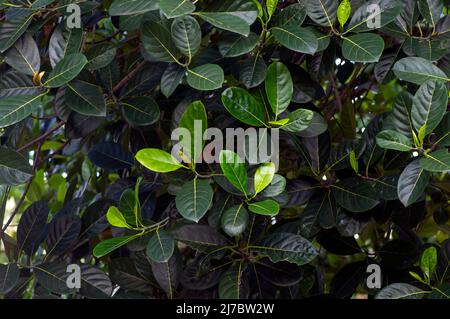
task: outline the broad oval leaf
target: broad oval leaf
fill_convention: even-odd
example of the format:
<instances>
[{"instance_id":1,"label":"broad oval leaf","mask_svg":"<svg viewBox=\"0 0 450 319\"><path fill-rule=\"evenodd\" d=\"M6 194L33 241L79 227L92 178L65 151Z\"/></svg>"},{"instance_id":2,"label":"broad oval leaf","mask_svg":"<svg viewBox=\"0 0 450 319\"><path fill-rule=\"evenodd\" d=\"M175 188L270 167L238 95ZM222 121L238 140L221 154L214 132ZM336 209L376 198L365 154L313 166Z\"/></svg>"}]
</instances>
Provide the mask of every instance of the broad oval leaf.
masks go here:
<instances>
[{"instance_id":1,"label":"broad oval leaf","mask_svg":"<svg viewBox=\"0 0 450 319\"><path fill-rule=\"evenodd\" d=\"M251 51L255 48L259 41L258 35L254 33L251 33L247 36L232 34L230 34L224 37L218 44L218 48L223 57L237 57L242 55Z\"/></svg>"},{"instance_id":2,"label":"broad oval leaf","mask_svg":"<svg viewBox=\"0 0 450 319\"><path fill-rule=\"evenodd\" d=\"M232 266L228 271L224 273L219 283L218 289L219 299L244 299L248 298L250 286L247 277L243 275L245 268L244 262L240 260L240 262Z\"/></svg>"},{"instance_id":3,"label":"broad oval leaf","mask_svg":"<svg viewBox=\"0 0 450 319\"><path fill-rule=\"evenodd\" d=\"M430 293L412 285L405 283L396 283L388 286L382 289L375 297L375 299L420 299L428 293Z\"/></svg>"},{"instance_id":4,"label":"broad oval leaf","mask_svg":"<svg viewBox=\"0 0 450 319\"><path fill-rule=\"evenodd\" d=\"M50 255L57 256L65 252L77 239L81 229L81 221L77 215L66 214L66 215L55 216L49 225L49 231L46 240L47 254Z\"/></svg>"},{"instance_id":5,"label":"broad oval leaf","mask_svg":"<svg viewBox=\"0 0 450 319\"><path fill-rule=\"evenodd\" d=\"M17 123L28 117L32 113L36 112L41 106L41 101L42 95L20 95L16 96L12 96L0 99L0 128L6 127Z\"/></svg>"},{"instance_id":6,"label":"broad oval leaf","mask_svg":"<svg viewBox=\"0 0 450 319\"><path fill-rule=\"evenodd\" d=\"M50 39L49 44L49 55L51 66L54 67L67 55L73 54L79 52L82 40L83 35L82 28L67 28L63 26L66 24L59 24L55 29Z\"/></svg>"},{"instance_id":7,"label":"broad oval leaf","mask_svg":"<svg viewBox=\"0 0 450 319\"><path fill-rule=\"evenodd\" d=\"M342 50L343 56L350 61L366 63L373 62L378 62L384 49L384 41L382 37L376 34L372 33L366 33L364 34L359 34L353 35L349 37L344 37L343 41Z\"/></svg>"},{"instance_id":8,"label":"broad oval leaf","mask_svg":"<svg viewBox=\"0 0 450 319\"><path fill-rule=\"evenodd\" d=\"M221 99L223 104L230 114L234 116L237 119L246 124L254 126L265 126L265 113L264 106L245 90L237 87L233 87L225 90L222 94Z\"/></svg>"},{"instance_id":9,"label":"broad oval leaf","mask_svg":"<svg viewBox=\"0 0 450 319\"><path fill-rule=\"evenodd\" d=\"M160 110L158 105L155 100L151 97L147 96L138 97L121 100L120 103L124 117L130 124L138 126L145 126L153 124L159 120L160 116Z\"/></svg>"},{"instance_id":10,"label":"broad oval leaf","mask_svg":"<svg viewBox=\"0 0 450 319\"><path fill-rule=\"evenodd\" d=\"M124 216L119 210L117 207L112 206L108 209L107 214L107 219L110 224L111 225L116 227L125 228L131 228L128 224Z\"/></svg>"},{"instance_id":11,"label":"broad oval leaf","mask_svg":"<svg viewBox=\"0 0 450 319\"><path fill-rule=\"evenodd\" d=\"M450 78L440 69L429 61L423 58L415 57L408 57L400 60L394 65L393 70L396 76L402 80L410 82L421 85L430 80L446 81L450 81Z\"/></svg>"},{"instance_id":12,"label":"broad oval leaf","mask_svg":"<svg viewBox=\"0 0 450 319\"><path fill-rule=\"evenodd\" d=\"M196 250L202 252L207 253L227 244L226 238L210 226L198 224L189 224L187 225L183 225L173 230L172 233L177 240L182 242Z\"/></svg>"},{"instance_id":13,"label":"broad oval leaf","mask_svg":"<svg viewBox=\"0 0 450 319\"><path fill-rule=\"evenodd\" d=\"M268 162L270 163L261 164L263 165L259 166L255 173L254 178L254 188L255 194L257 194L261 192L268 187L271 183L273 179L275 174L276 168L274 163Z\"/></svg>"},{"instance_id":14,"label":"broad oval leaf","mask_svg":"<svg viewBox=\"0 0 450 319\"><path fill-rule=\"evenodd\" d=\"M28 256L32 256L37 250L47 234L47 221L49 212L48 203L45 201L39 201L30 205L23 213L17 229L17 242L19 249L24 251Z\"/></svg>"},{"instance_id":15,"label":"broad oval leaf","mask_svg":"<svg viewBox=\"0 0 450 319\"><path fill-rule=\"evenodd\" d=\"M424 125L425 127L425 135L427 135L433 131L440 123L447 109L448 99L448 91L446 86L443 82L437 81L428 81L421 85L421 86L414 97L411 113L412 124L418 133Z\"/></svg>"},{"instance_id":16,"label":"broad oval leaf","mask_svg":"<svg viewBox=\"0 0 450 319\"><path fill-rule=\"evenodd\" d=\"M136 236L125 236L121 237L118 237L105 240L96 245L93 251L93 255L98 258L100 258L125 245L135 239L136 239Z\"/></svg>"},{"instance_id":17,"label":"broad oval leaf","mask_svg":"<svg viewBox=\"0 0 450 319\"><path fill-rule=\"evenodd\" d=\"M357 178L350 178L340 181L339 183L332 185L332 190L334 197L339 204L340 205L349 211L354 212L361 212L366 211L374 207L380 202L374 193L372 185L365 181L361 179Z\"/></svg>"},{"instance_id":18,"label":"broad oval leaf","mask_svg":"<svg viewBox=\"0 0 450 319\"><path fill-rule=\"evenodd\" d=\"M33 176L33 171L27 160L19 153L11 149L1 146L0 149L0 185L7 185L12 186L19 185L26 182L29 178Z\"/></svg>"},{"instance_id":19,"label":"broad oval leaf","mask_svg":"<svg viewBox=\"0 0 450 319\"><path fill-rule=\"evenodd\" d=\"M242 204L241 205L233 206L228 209L222 214L221 221L221 226L225 233L232 237L241 235L247 227L249 221L249 217L248 212Z\"/></svg>"},{"instance_id":20,"label":"broad oval leaf","mask_svg":"<svg viewBox=\"0 0 450 319\"><path fill-rule=\"evenodd\" d=\"M26 8L11 8L5 16L5 20L0 27L0 52L2 53L14 45L17 40L23 35L28 28L32 20L33 16L33 11Z\"/></svg>"},{"instance_id":21,"label":"broad oval leaf","mask_svg":"<svg viewBox=\"0 0 450 319\"><path fill-rule=\"evenodd\" d=\"M149 11L156 10L158 9L158 0L114 0L109 8L109 14L112 16L125 16L141 14L145 13Z\"/></svg>"},{"instance_id":22,"label":"broad oval leaf","mask_svg":"<svg viewBox=\"0 0 450 319\"><path fill-rule=\"evenodd\" d=\"M87 116L106 116L106 103L103 94L102 90L99 86L80 80L76 80L72 82L67 84L67 88L65 90L65 103L74 111Z\"/></svg>"},{"instance_id":23,"label":"broad oval leaf","mask_svg":"<svg viewBox=\"0 0 450 319\"><path fill-rule=\"evenodd\" d=\"M396 150L404 152L412 150L412 141L407 137L395 131L390 130L386 130L379 133L376 137L377 144L382 148Z\"/></svg>"},{"instance_id":24,"label":"broad oval leaf","mask_svg":"<svg viewBox=\"0 0 450 319\"><path fill-rule=\"evenodd\" d=\"M186 183L185 183L177 193L175 201L176 203L176 207L180 214L185 218L192 221L197 222L205 215L211 204L213 197L213 191L211 186L208 181L195 179Z\"/></svg>"},{"instance_id":25,"label":"broad oval leaf","mask_svg":"<svg viewBox=\"0 0 450 319\"><path fill-rule=\"evenodd\" d=\"M275 27L271 28L271 32L277 41L287 48L297 52L305 53L309 54L313 54L317 51L318 47L318 40L315 34L308 29L297 26L289 26Z\"/></svg>"},{"instance_id":26,"label":"broad oval leaf","mask_svg":"<svg viewBox=\"0 0 450 319\"><path fill-rule=\"evenodd\" d=\"M291 101L293 93L293 82L289 70L285 65L280 62L274 62L269 66L265 83L265 89L267 96L267 98L271 106L272 110L276 116L285 111L289 105Z\"/></svg>"},{"instance_id":27,"label":"broad oval leaf","mask_svg":"<svg viewBox=\"0 0 450 319\"><path fill-rule=\"evenodd\" d=\"M304 2L306 7L308 16L316 23L322 26L333 27L336 21L338 6L339 2L336 0L312 0Z\"/></svg>"},{"instance_id":28,"label":"broad oval leaf","mask_svg":"<svg viewBox=\"0 0 450 319\"><path fill-rule=\"evenodd\" d=\"M219 158L220 166L224 174L228 181L240 191L244 194L247 194L247 172L244 163L237 153L227 150L221 150Z\"/></svg>"},{"instance_id":29,"label":"broad oval leaf","mask_svg":"<svg viewBox=\"0 0 450 319\"><path fill-rule=\"evenodd\" d=\"M257 55L245 60L240 67L239 77L239 81L248 89L255 87L261 84L265 80L267 72L267 68L265 63L263 59L258 55Z\"/></svg>"},{"instance_id":30,"label":"broad oval leaf","mask_svg":"<svg viewBox=\"0 0 450 319\"><path fill-rule=\"evenodd\" d=\"M362 5L354 12L351 20L347 28L346 32L362 32L380 28L395 20L398 15L399 15L402 8L399 2L395 0L372 0L367 2Z\"/></svg>"},{"instance_id":31,"label":"broad oval leaf","mask_svg":"<svg viewBox=\"0 0 450 319\"><path fill-rule=\"evenodd\" d=\"M268 199L266 200L249 204L248 209L253 213L264 216L272 216L270 217L276 216L279 212L280 207L278 203L277 202L273 200Z\"/></svg>"},{"instance_id":32,"label":"broad oval leaf","mask_svg":"<svg viewBox=\"0 0 450 319\"><path fill-rule=\"evenodd\" d=\"M195 101L189 105L183 114L178 125L180 128L184 128L189 132L190 138L183 137L180 143L182 144L184 154L187 155L192 162L198 162L201 158L202 153L204 144L203 137L205 132L207 128L207 116L206 111L204 105L201 101Z\"/></svg>"},{"instance_id":33,"label":"broad oval leaf","mask_svg":"<svg viewBox=\"0 0 450 319\"><path fill-rule=\"evenodd\" d=\"M18 71L32 76L40 71L40 67L41 61L39 51L36 43L30 34L25 34L15 43L13 47L8 50L5 54L5 62L11 66Z\"/></svg>"},{"instance_id":34,"label":"broad oval leaf","mask_svg":"<svg viewBox=\"0 0 450 319\"><path fill-rule=\"evenodd\" d=\"M177 18L175 17L183 16L192 12L195 10L195 5L190 1L192 0L160 0L159 2L159 6L162 13L168 18Z\"/></svg>"},{"instance_id":35,"label":"broad oval leaf","mask_svg":"<svg viewBox=\"0 0 450 319\"><path fill-rule=\"evenodd\" d=\"M421 168L429 172L446 172L450 171L450 153L445 149L440 150L429 153L426 153L424 158L422 158L419 160Z\"/></svg>"},{"instance_id":36,"label":"broad oval leaf","mask_svg":"<svg viewBox=\"0 0 450 319\"><path fill-rule=\"evenodd\" d=\"M155 61L170 62L178 61L177 58L181 55L174 43L171 34L167 28L161 24L151 21L147 21L141 25L141 42L146 52L151 59Z\"/></svg>"},{"instance_id":37,"label":"broad oval leaf","mask_svg":"<svg viewBox=\"0 0 450 319\"><path fill-rule=\"evenodd\" d=\"M143 149L138 152L135 157L138 162L148 169L157 172L164 173L173 171L177 170L182 167L185 167L181 163L177 161L177 159L170 154L160 149L149 148L147 149Z\"/></svg>"},{"instance_id":38,"label":"broad oval leaf","mask_svg":"<svg viewBox=\"0 0 450 319\"><path fill-rule=\"evenodd\" d=\"M16 263L9 263L5 265L0 265L0 294L4 295L11 291L17 284L19 279L20 273L20 271Z\"/></svg>"},{"instance_id":39,"label":"broad oval leaf","mask_svg":"<svg viewBox=\"0 0 450 319\"><path fill-rule=\"evenodd\" d=\"M171 27L171 33L174 44L183 55L189 58L189 62L197 52L200 47L201 39L201 31L200 26L195 18L188 16L183 16L177 18L173 20Z\"/></svg>"},{"instance_id":40,"label":"broad oval leaf","mask_svg":"<svg viewBox=\"0 0 450 319\"><path fill-rule=\"evenodd\" d=\"M80 53L77 53L65 56L62 60L58 62L45 80L44 85L47 87L53 88L62 86L74 79L83 69L88 62L86 57Z\"/></svg>"},{"instance_id":41,"label":"broad oval leaf","mask_svg":"<svg viewBox=\"0 0 450 319\"><path fill-rule=\"evenodd\" d=\"M219 65L213 64L206 64L187 70L187 83L193 88L202 91L208 91L217 89L221 88L224 80L224 74L223 70Z\"/></svg>"},{"instance_id":42,"label":"broad oval leaf","mask_svg":"<svg viewBox=\"0 0 450 319\"><path fill-rule=\"evenodd\" d=\"M69 293L73 290L67 286L67 280L71 273L67 271L67 263L60 261L55 261L50 263L44 263L33 267L33 271L35 274L37 282L50 291L56 293L62 294Z\"/></svg>"},{"instance_id":43,"label":"broad oval leaf","mask_svg":"<svg viewBox=\"0 0 450 319\"><path fill-rule=\"evenodd\" d=\"M167 262L173 254L175 245L174 239L172 235L168 231L162 230L156 230L150 239L146 248L146 254L152 261L157 262Z\"/></svg>"},{"instance_id":44,"label":"broad oval leaf","mask_svg":"<svg viewBox=\"0 0 450 319\"><path fill-rule=\"evenodd\" d=\"M97 166L105 169L116 170L125 169L130 167L134 164L134 160L132 155L128 152L124 151L122 145L117 143L109 142L95 144L91 149L88 154L89 160Z\"/></svg>"},{"instance_id":45,"label":"broad oval leaf","mask_svg":"<svg viewBox=\"0 0 450 319\"><path fill-rule=\"evenodd\" d=\"M300 266L311 262L318 254L318 252L311 242L299 235L281 232L277 232L267 236L257 245L253 245L248 248L255 250L268 257L273 262L285 261L296 264Z\"/></svg>"},{"instance_id":46,"label":"broad oval leaf","mask_svg":"<svg viewBox=\"0 0 450 319\"><path fill-rule=\"evenodd\" d=\"M288 132L300 132L306 130L312 123L314 116L314 112L310 110L304 109L298 109L288 114L287 119L289 120L288 123L282 126L281 129Z\"/></svg>"},{"instance_id":47,"label":"broad oval leaf","mask_svg":"<svg viewBox=\"0 0 450 319\"><path fill-rule=\"evenodd\" d=\"M421 168L418 158L405 167L399 178L397 190L399 199L405 207L407 207L414 203L423 195L429 179L430 173Z\"/></svg>"}]
</instances>

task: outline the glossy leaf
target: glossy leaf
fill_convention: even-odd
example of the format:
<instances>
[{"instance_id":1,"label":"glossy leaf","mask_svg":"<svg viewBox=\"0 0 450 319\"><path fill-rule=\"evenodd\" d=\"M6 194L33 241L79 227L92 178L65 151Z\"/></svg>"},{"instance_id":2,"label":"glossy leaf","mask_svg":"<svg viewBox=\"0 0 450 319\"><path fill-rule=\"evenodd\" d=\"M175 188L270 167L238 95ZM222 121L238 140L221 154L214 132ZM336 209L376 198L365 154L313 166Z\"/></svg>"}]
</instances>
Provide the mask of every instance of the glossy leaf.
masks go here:
<instances>
[{"instance_id":1,"label":"glossy leaf","mask_svg":"<svg viewBox=\"0 0 450 319\"><path fill-rule=\"evenodd\" d=\"M178 192L175 200L177 209L182 216L188 220L192 221L197 222L205 215L211 204L213 196L213 191L208 181L195 179L185 183Z\"/></svg>"}]
</instances>

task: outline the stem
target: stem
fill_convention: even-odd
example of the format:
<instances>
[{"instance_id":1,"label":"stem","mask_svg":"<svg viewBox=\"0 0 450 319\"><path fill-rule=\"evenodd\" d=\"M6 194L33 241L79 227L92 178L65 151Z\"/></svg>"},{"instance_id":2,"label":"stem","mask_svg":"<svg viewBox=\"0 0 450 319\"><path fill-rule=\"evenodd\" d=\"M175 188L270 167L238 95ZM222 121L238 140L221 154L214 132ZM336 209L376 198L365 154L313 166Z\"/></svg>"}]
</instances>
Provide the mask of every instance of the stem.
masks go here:
<instances>
[{"instance_id":1,"label":"stem","mask_svg":"<svg viewBox=\"0 0 450 319\"><path fill-rule=\"evenodd\" d=\"M121 89L125 84L127 84L130 79L139 71L144 67L147 62L145 59L144 61L140 62L135 68L135 69L126 75L119 83L115 85L113 89L113 93L115 93Z\"/></svg>"},{"instance_id":2,"label":"stem","mask_svg":"<svg viewBox=\"0 0 450 319\"><path fill-rule=\"evenodd\" d=\"M54 127L42 135L26 144L18 149L17 152L21 152L28 149L36 144L41 142L51 135L65 124L65 122L63 121L61 121Z\"/></svg>"}]
</instances>

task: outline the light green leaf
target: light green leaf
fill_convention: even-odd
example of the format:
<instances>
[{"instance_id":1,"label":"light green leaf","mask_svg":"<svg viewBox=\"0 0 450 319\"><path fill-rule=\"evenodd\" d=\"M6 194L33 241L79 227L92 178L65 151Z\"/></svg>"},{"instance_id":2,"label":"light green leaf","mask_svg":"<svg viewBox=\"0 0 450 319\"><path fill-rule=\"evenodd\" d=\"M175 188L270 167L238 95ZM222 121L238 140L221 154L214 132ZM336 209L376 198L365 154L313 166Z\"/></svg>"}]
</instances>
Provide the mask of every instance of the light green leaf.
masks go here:
<instances>
[{"instance_id":1,"label":"light green leaf","mask_svg":"<svg viewBox=\"0 0 450 319\"><path fill-rule=\"evenodd\" d=\"M274 163L268 162L270 163L261 164L263 165L259 166L255 173L254 178L254 187L255 195L263 191L272 181L274 177L276 168Z\"/></svg>"},{"instance_id":2,"label":"light green leaf","mask_svg":"<svg viewBox=\"0 0 450 319\"><path fill-rule=\"evenodd\" d=\"M153 148L149 148L147 149L143 149L139 151L136 155L136 160L148 169L156 172L165 173L178 170L179 168L184 167L181 163L177 161L177 159L170 154L162 150Z\"/></svg>"},{"instance_id":3,"label":"light green leaf","mask_svg":"<svg viewBox=\"0 0 450 319\"><path fill-rule=\"evenodd\" d=\"M420 266L429 283L436 269L437 263L437 251L435 247L431 246L432 247L427 248L422 254L420 262Z\"/></svg>"},{"instance_id":4,"label":"light green leaf","mask_svg":"<svg viewBox=\"0 0 450 319\"><path fill-rule=\"evenodd\" d=\"M130 224L129 226L123 215L117 207L112 206L108 209L107 214L107 219L109 223L113 226L123 228L131 228Z\"/></svg>"},{"instance_id":5,"label":"light green leaf","mask_svg":"<svg viewBox=\"0 0 450 319\"><path fill-rule=\"evenodd\" d=\"M133 240L138 237L135 235L131 236L118 237L105 240L96 245L93 251L93 255L98 258L100 258L125 245Z\"/></svg>"},{"instance_id":6,"label":"light green leaf","mask_svg":"<svg viewBox=\"0 0 450 319\"><path fill-rule=\"evenodd\" d=\"M337 17L340 24L343 27L348 20L350 16L351 12L351 5L350 0L343 0L340 4L337 11Z\"/></svg>"}]
</instances>

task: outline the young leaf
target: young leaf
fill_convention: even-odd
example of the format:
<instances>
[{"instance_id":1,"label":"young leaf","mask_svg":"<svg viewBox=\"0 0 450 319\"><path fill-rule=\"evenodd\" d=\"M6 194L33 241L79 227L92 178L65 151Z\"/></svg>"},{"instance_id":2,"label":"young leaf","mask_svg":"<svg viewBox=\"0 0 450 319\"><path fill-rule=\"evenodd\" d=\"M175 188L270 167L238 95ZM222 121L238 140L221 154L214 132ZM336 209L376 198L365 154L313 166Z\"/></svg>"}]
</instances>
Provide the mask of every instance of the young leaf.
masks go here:
<instances>
[{"instance_id":1,"label":"young leaf","mask_svg":"<svg viewBox=\"0 0 450 319\"><path fill-rule=\"evenodd\" d=\"M150 170L161 173L165 173L177 170L182 167L185 167L181 163L177 161L177 159L170 154L166 152L159 149L150 148L148 149L143 149L139 151L136 155L136 160L140 163L145 167Z\"/></svg>"},{"instance_id":2,"label":"young leaf","mask_svg":"<svg viewBox=\"0 0 450 319\"><path fill-rule=\"evenodd\" d=\"M435 271L437 264L437 251L435 247L428 247L422 254L422 256L420 262L420 266L428 282L430 282L431 279Z\"/></svg>"},{"instance_id":3,"label":"young leaf","mask_svg":"<svg viewBox=\"0 0 450 319\"><path fill-rule=\"evenodd\" d=\"M107 215L107 219L109 223L113 226L121 228L131 228L131 227L127 222L125 218L122 213L121 213L117 207L111 206L108 210Z\"/></svg>"},{"instance_id":4,"label":"young leaf","mask_svg":"<svg viewBox=\"0 0 450 319\"><path fill-rule=\"evenodd\" d=\"M275 164L270 162L259 166L255 173L254 178L254 187L255 195L263 191L272 181L274 177L275 173Z\"/></svg>"},{"instance_id":5,"label":"young leaf","mask_svg":"<svg viewBox=\"0 0 450 319\"><path fill-rule=\"evenodd\" d=\"M338 8L337 15L338 20L341 26L343 27L348 20L350 16L351 12L351 5L350 0L343 0L340 4Z\"/></svg>"},{"instance_id":6,"label":"young leaf","mask_svg":"<svg viewBox=\"0 0 450 319\"><path fill-rule=\"evenodd\" d=\"M132 235L134 236L130 236L118 237L105 240L96 245L93 251L93 255L98 258L100 258L125 245L133 240L137 238L137 235Z\"/></svg>"}]
</instances>

